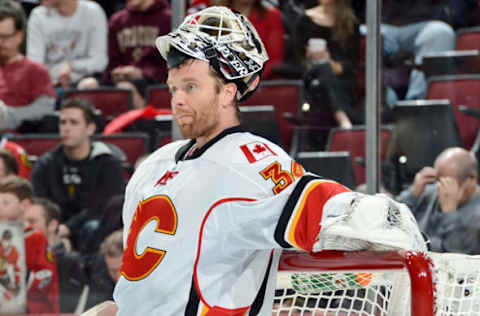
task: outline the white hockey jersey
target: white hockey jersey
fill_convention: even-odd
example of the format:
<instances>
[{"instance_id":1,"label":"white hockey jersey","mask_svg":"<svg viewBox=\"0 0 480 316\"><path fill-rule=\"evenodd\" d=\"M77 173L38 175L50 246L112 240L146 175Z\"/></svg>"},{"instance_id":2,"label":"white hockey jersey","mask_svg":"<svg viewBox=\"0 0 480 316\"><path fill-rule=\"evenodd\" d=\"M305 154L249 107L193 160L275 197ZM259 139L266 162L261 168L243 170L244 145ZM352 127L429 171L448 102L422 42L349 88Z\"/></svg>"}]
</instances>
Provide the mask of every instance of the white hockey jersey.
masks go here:
<instances>
[{"instance_id":1,"label":"white hockey jersey","mask_svg":"<svg viewBox=\"0 0 480 316\"><path fill-rule=\"evenodd\" d=\"M185 156L194 141L179 141L162 147L141 164L128 184L123 212L125 250L120 279L114 291L114 298L119 307L118 316L147 315L166 316L271 315L278 260L281 248L295 248L311 251L320 227L323 206L329 198L348 189L337 183L308 174L279 147L264 139L242 131L239 126L224 131L185 160Z\"/></svg>"}]
</instances>

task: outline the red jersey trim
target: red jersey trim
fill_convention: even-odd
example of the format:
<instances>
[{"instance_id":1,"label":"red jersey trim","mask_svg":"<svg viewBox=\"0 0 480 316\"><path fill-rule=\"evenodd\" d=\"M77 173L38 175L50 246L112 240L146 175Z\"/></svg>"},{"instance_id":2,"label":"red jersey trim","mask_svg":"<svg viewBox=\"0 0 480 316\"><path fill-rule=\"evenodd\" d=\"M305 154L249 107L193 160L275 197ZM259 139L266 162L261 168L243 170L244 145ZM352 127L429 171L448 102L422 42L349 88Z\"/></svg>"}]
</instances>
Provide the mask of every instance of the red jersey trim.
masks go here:
<instances>
[{"instance_id":1,"label":"red jersey trim","mask_svg":"<svg viewBox=\"0 0 480 316\"><path fill-rule=\"evenodd\" d=\"M194 269L193 274L196 290L201 302L208 308L208 312L204 315L213 316L227 315L230 316L241 316L251 307L249 306L233 309L228 309L217 306L212 307L211 305L207 303L202 294L199 285L197 275L197 268L200 257L201 248L203 232L205 224L208 218L216 207L220 205L225 203L242 201L247 202L252 202L257 200L252 198L246 198L237 197L233 198L228 198L219 200L214 203L207 212L205 216L202 221L199 236L197 253L194 265Z\"/></svg>"},{"instance_id":2,"label":"red jersey trim","mask_svg":"<svg viewBox=\"0 0 480 316\"><path fill-rule=\"evenodd\" d=\"M282 247L287 248L295 247L296 248L311 251L321 227L321 220L325 203L333 196L339 193L351 191L349 189L334 181L311 176L304 176L299 182L291 195L284 208L275 232L275 239Z\"/></svg>"}]
</instances>

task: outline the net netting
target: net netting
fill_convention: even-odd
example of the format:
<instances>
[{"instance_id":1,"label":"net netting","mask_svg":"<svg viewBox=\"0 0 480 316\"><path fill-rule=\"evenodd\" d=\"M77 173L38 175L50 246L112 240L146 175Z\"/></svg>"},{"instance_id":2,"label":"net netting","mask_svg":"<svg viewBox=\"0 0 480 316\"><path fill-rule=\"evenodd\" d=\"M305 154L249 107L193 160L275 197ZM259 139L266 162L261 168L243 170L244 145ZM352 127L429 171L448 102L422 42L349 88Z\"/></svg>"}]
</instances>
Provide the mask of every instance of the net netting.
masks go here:
<instances>
[{"instance_id":1,"label":"net netting","mask_svg":"<svg viewBox=\"0 0 480 316\"><path fill-rule=\"evenodd\" d=\"M411 258L404 260L405 266L398 265L391 262L389 256L379 252L380 259L373 257L377 254L365 252L365 256L354 256L353 262L349 255L331 260L332 265L320 260L318 269L313 268L317 259L292 265L279 273L273 309L273 316L299 316L303 315L316 316L324 315L329 316L424 316L428 315L443 316L468 316L480 315L480 256L473 256L431 253L420 258L427 269L416 269L409 266ZM302 271L302 264L305 264L307 271ZM346 267L334 266L339 262ZM374 264L369 265L368 260L374 260ZM331 272L332 266L336 270Z\"/></svg>"}]
</instances>

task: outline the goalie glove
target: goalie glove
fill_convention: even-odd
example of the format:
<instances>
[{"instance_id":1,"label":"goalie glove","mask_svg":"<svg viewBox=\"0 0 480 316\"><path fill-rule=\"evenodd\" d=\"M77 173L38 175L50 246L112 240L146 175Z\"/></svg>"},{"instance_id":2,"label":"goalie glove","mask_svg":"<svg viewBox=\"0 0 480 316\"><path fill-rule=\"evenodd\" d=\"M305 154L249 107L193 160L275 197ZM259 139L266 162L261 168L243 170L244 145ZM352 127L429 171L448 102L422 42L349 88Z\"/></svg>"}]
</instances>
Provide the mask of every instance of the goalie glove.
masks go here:
<instances>
[{"instance_id":1,"label":"goalie glove","mask_svg":"<svg viewBox=\"0 0 480 316\"><path fill-rule=\"evenodd\" d=\"M369 195L356 192L345 192L332 197L324 206L321 227L317 240L312 251L333 250L343 250L347 251L362 250L413 250L427 252L427 247L414 217L406 205L397 202L383 194Z\"/></svg>"}]
</instances>

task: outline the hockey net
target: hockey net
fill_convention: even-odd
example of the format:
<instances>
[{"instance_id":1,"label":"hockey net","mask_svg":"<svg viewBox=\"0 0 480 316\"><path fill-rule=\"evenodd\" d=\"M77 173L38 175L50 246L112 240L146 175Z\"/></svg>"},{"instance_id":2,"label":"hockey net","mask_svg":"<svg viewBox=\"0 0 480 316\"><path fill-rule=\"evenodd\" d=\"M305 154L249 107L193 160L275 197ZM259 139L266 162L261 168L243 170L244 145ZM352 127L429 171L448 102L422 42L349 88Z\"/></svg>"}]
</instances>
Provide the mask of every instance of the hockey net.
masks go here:
<instances>
[{"instance_id":1,"label":"hockey net","mask_svg":"<svg viewBox=\"0 0 480 316\"><path fill-rule=\"evenodd\" d=\"M280 261L273 310L273 316L321 316L434 316L467 316L480 315L480 256L471 256L455 254L420 253L405 251L385 251L381 252L363 251L348 252L334 251L326 251L318 254L311 254L295 252L284 252Z\"/></svg>"}]
</instances>

